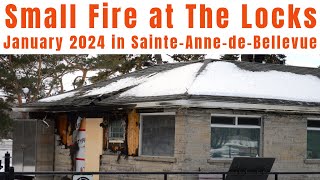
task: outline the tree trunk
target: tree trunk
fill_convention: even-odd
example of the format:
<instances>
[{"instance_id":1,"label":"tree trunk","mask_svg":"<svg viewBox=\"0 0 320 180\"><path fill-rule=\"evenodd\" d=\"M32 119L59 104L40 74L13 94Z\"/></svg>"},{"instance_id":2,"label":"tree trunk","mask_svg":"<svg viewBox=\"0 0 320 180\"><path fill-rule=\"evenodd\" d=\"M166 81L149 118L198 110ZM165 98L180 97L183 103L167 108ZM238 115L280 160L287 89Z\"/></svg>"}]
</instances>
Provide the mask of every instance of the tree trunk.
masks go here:
<instances>
[{"instance_id":1,"label":"tree trunk","mask_svg":"<svg viewBox=\"0 0 320 180\"><path fill-rule=\"evenodd\" d=\"M87 74L88 70L87 69L83 69L82 72L83 74L82 75L81 84L80 82L79 87L82 87L84 84L87 77Z\"/></svg>"},{"instance_id":2,"label":"tree trunk","mask_svg":"<svg viewBox=\"0 0 320 180\"><path fill-rule=\"evenodd\" d=\"M40 94L39 90L40 91L41 82L42 78L41 75L42 77L42 62L41 55L39 55L38 64L38 72L37 83L36 92L34 92L34 97L33 95L32 101L34 101L38 98L36 97Z\"/></svg>"},{"instance_id":3,"label":"tree trunk","mask_svg":"<svg viewBox=\"0 0 320 180\"><path fill-rule=\"evenodd\" d=\"M17 94L18 105L19 107L22 106L22 97L20 93Z\"/></svg>"},{"instance_id":4,"label":"tree trunk","mask_svg":"<svg viewBox=\"0 0 320 180\"><path fill-rule=\"evenodd\" d=\"M59 78L60 88L60 93L63 93L64 91L64 89L62 77Z\"/></svg>"},{"instance_id":5,"label":"tree trunk","mask_svg":"<svg viewBox=\"0 0 320 180\"><path fill-rule=\"evenodd\" d=\"M163 64L162 58L161 54L155 54L154 57L155 59L157 64Z\"/></svg>"}]
</instances>

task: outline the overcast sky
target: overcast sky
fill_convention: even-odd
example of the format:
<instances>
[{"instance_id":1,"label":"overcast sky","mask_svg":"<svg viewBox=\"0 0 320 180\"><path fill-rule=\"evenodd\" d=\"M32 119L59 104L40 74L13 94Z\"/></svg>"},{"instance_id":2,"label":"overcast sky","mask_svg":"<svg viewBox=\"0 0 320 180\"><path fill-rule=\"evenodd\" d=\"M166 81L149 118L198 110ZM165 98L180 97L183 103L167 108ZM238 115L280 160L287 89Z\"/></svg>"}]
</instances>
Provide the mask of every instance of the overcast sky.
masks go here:
<instances>
[{"instance_id":1,"label":"overcast sky","mask_svg":"<svg viewBox=\"0 0 320 180\"><path fill-rule=\"evenodd\" d=\"M319 67L320 65L320 53L318 54L311 55L303 54L284 54L287 56L286 60L287 58L286 64L289 65L297 66L310 67ZM210 58L217 59L221 56L218 54L212 54L207 56L207 58Z\"/></svg>"},{"instance_id":2,"label":"overcast sky","mask_svg":"<svg viewBox=\"0 0 320 180\"><path fill-rule=\"evenodd\" d=\"M285 54L287 55L287 59L286 64L289 65L299 66L312 67L319 67L320 65L320 53L317 55L313 55L295 54Z\"/></svg>"}]
</instances>

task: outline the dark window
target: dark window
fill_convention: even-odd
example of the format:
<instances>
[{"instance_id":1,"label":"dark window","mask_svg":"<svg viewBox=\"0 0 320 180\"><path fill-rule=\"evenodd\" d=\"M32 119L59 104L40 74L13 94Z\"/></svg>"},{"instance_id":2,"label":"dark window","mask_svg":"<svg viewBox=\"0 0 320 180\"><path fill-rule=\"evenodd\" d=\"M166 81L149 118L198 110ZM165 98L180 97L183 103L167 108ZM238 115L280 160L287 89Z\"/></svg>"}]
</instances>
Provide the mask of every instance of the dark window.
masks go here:
<instances>
[{"instance_id":1,"label":"dark window","mask_svg":"<svg viewBox=\"0 0 320 180\"><path fill-rule=\"evenodd\" d=\"M261 128L230 128L212 127L211 130L211 158L230 158L242 156L245 157L254 157L259 156L260 129Z\"/></svg>"},{"instance_id":2,"label":"dark window","mask_svg":"<svg viewBox=\"0 0 320 180\"><path fill-rule=\"evenodd\" d=\"M307 158L310 159L320 159L320 121L310 120L308 120L307 140Z\"/></svg>"},{"instance_id":3,"label":"dark window","mask_svg":"<svg viewBox=\"0 0 320 180\"><path fill-rule=\"evenodd\" d=\"M210 154L211 158L222 158L245 157L255 157L259 156L260 142L260 132L261 118L251 117L239 117L235 115L234 117L226 116L212 116L211 121L211 149Z\"/></svg>"},{"instance_id":4,"label":"dark window","mask_svg":"<svg viewBox=\"0 0 320 180\"><path fill-rule=\"evenodd\" d=\"M316 121L318 120L308 120L308 127L311 127L320 128L320 120Z\"/></svg>"},{"instance_id":5,"label":"dark window","mask_svg":"<svg viewBox=\"0 0 320 180\"><path fill-rule=\"evenodd\" d=\"M141 146L141 155L154 156L173 156L174 154L175 129L175 116L173 115L146 115L142 117L141 131L142 129Z\"/></svg>"},{"instance_id":6,"label":"dark window","mask_svg":"<svg viewBox=\"0 0 320 180\"><path fill-rule=\"evenodd\" d=\"M238 117L238 125L253 125L260 126L260 118L250 117Z\"/></svg>"},{"instance_id":7,"label":"dark window","mask_svg":"<svg viewBox=\"0 0 320 180\"><path fill-rule=\"evenodd\" d=\"M211 123L214 124L222 124L231 125L235 125L235 117L230 117L216 116L212 116L211 119Z\"/></svg>"}]
</instances>

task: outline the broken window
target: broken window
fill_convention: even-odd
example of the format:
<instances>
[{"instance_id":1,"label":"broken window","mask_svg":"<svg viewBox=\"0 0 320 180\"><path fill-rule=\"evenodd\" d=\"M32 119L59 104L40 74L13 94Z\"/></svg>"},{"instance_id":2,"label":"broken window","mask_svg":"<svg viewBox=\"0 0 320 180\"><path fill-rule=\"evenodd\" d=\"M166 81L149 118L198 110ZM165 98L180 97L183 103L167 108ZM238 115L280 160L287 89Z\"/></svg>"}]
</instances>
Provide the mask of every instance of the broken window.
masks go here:
<instances>
[{"instance_id":1,"label":"broken window","mask_svg":"<svg viewBox=\"0 0 320 180\"><path fill-rule=\"evenodd\" d=\"M124 150L126 137L126 114L108 114L104 117L104 121L101 125L104 129L104 135L105 133L104 140L104 149L108 151L107 152L112 154L117 153L120 151Z\"/></svg>"},{"instance_id":2,"label":"broken window","mask_svg":"<svg viewBox=\"0 0 320 180\"><path fill-rule=\"evenodd\" d=\"M141 131L140 148L140 155L153 156L174 156L174 152L175 130L175 115L159 115L145 114L141 116L140 133Z\"/></svg>"},{"instance_id":3,"label":"broken window","mask_svg":"<svg viewBox=\"0 0 320 180\"><path fill-rule=\"evenodd\" d=\"M259 156L260 134L261 118L259 117L235 116L219 115L215 115L211 117L211 149L210 154L211 158L230 158L242 156L243 157L255 157Z\"/></svg>"},{"instance_id":4,"label":"broken window","mask_svg":"<svg viewBox=\"0 0 320 180\"><path fill-rule=\"evenodd\" d=\"M319 143L320 135L320 120L308 120L307 131L307 158L310 159L320 159L320 147Z\"/></svg>"}]
</instances>

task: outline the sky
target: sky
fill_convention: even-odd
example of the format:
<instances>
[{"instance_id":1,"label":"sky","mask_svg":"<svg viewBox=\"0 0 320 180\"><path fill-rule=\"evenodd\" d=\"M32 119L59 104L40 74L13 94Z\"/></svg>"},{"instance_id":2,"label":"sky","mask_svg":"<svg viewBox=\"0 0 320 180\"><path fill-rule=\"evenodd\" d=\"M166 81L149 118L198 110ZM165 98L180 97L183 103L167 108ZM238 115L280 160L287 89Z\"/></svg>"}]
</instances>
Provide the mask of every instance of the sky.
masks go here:
<instances>
[{"instance_id":1,"label":"sky","mask_svg":"<svg viewBox=\"0 0 320 180\"><path fill-rule=\"evenodd\" d=\"M287 54L287 59L286 64L289 65L297 66L312 67L319 67L320 65L320 52L319 54L313 55L295 54Z\"/></svg>"},{"instance_id":2,"label":"sky","mask_svg":"<svg viewBox=\"0 0 320 180\"><path fill-rule=\"evenodd\" d=\"M319 67L320 65L320 53L318 54L314 54L310 55L304 54L284 54L287 56L286 61L286 65L298 66L307 67ZM218 54L210 54L212 55L208 55L207 58L219 59L220 55Z\"/></svg>"}]
</instances>

